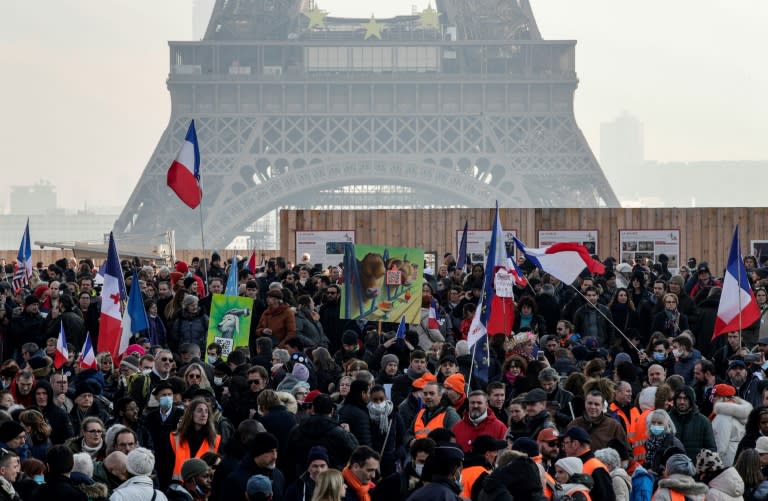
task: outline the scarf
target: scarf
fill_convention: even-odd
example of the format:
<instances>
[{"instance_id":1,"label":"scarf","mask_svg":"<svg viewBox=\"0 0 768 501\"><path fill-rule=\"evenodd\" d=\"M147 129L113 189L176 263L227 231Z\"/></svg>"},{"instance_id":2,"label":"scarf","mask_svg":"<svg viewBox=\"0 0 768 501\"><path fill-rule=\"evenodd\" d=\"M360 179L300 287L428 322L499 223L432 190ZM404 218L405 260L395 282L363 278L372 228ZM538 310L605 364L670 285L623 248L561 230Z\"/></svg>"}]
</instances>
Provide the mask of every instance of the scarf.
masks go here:
<instances>
[{"instance_id":1,"label":"scarf","mask_svg":"<svg viewBox=\"0 0 768 501\"><path fill-rule=\"evenodd\" d=\"M657 452L662 453L661 447L666 438L669 433L663 433L659 435L652 435L649 430L649 436L645 443L646 453L645 464L652 468L653 468L655 456Z\"/></svg>"},{"instance_id":2,"label":"scarf","mask_svg":"<svg viewBox=\"0 0 768 501\"><path fill-rule=\"evenodd\" d=\"M353 490L359 501L372 501L369 494L370 484L362 484L350 469L348 465L342 471L343 478L349 488Z\"/></svg>"},{"instance_id":3,"label":"scarf","mask_svg":"<svg viewBox=\"0 0 768 501\"><path fill-rule=\"evenodd\" d=\"M101 440L97 447L92 447L88 446L84 438L81 443L82 452L88 453L92 458L95 458L101 449L103 445L103 440Z\"/></svg>"},{"instance_id":4,"label":"scarf","mask_svg":"<svg viewBox=\"0 0 768 501\"><path fill-rule=\"evenodd\" d=\"M520 327L522 328L526 327L530 327L533 318L533 314L532 313L527 315L523 314L520 315Z\"/></svg>"},{"instance_id":5,"label":"scarf","mask_svg":"<svg viewBox=\"0 0 768 501\"><path fill-rule=\"evenodd\" d=\"M517 376L514 375L509 371L504 374L505 378L510 385L514 385L516 380L519 378L523 377L523 373L522 372Z\"/></svg>"},{"instance_id":6,"label":"scarf","mask_svg":"<svg viewBox=\"0 0 768 501\"><path fill-rule=\"evenodd\" d=\"M666 321L665 319L664 328L670 332L675 333L679 332L679 326L678 324L679 314L677 310L672 311L664 309Z\"/></svg>"},{"instance_id":7,"label":"scarf","mask_svg":"<svg viewBox=\"0 0 768 501\"><path fill-rule=\"evenodd\" d=\"M394 407L392 402L386 399L383 403L383 408L377 407L373 402L369 402L367 405L369 416L372 422L378 425L380 432L385 435L387 432L389 425L389 420L388 418Z\"/></svg>"},{"instance_id":8,"label":"scarf","mask_svg":"<svg viewBox=\"0 0 768 501\"><path fill-rule=\"evenodd\" d=\"M17 495L17 494L12 484L6 479L4 477L0 477L0 489L7 494L9 499L14 499Z\"/></svg>"},{"instance_id":9,"label":"scarf","mask_svg":"<svg viewBox=\"0 0 768 501\"><path fill-rule=\"evenodd\" d=\"M487 409L482 415L475 419L474 419L468 415L467 416L471 423L475 426L477 426L488 417L488 414Z\"/></svg>"}]
</instances>

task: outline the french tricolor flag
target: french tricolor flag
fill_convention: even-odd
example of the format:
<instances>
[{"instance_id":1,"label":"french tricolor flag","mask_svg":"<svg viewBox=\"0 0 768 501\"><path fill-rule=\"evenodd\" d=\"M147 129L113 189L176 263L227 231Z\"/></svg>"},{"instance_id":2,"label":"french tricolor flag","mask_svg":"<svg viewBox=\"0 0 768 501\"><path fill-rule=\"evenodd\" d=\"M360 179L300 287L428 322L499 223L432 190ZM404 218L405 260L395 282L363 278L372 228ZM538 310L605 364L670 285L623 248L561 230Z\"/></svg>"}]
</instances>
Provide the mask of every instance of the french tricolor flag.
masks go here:
<instances>
[{"instance_id":1,"label":"french tricolor flag","mask_svg":"<svg viewBox=\"0 0 768 501\"><path fill-rule=\"evenodd\" d=\"M112 233L110 233L109 244L106 265L104 269L104 281L101 294L102 298L102 303L99 328L98 347L99 352L109 351L114 359L119 359L119 349L122 332L122 326L121 299L125 299L125 288L120 261Z\"/></svg>"},{"instance_id":2,"label":"french tricolor flag","mask_svg":"<svg viewBox=\"0 0 768 501\"><path fill-rule=\"evenodd\" d=\"M63 321L62 321L59 334L57 340L56 350L54 360L54 367L58 369L68 362L68 355L67 342L65 333L64 328Z\"/></svg>"},{"instance_id":3,"label":"french tricolor flag","mask_svg":"<svg viewBox=\"0 0 768 501\"><path fill-rule=\"evenodd\" d=\"M515 244L525 256L530 261L537 267L554 276L567 285L573 284L585 267L592 273L601 274L605 273L605 268L603 264L593 259L586 248L582 245L575 243L557 243L539 248L528 248L518 239L514 238Z\"/></svg>"},{"instance_id":4,"label":"french tricolor flag","mask_svg":"<svg viewBox=\"0 0 768 501\"><path fill-rule=\"evenodd\" d=\"M439 308L437 302L434 298L431 301L428 314L428 329L435 329L439 330L440 326L439 319L440 321Z\"/></svg>"},{"instance_id":5,"label":"french tricolor flag","mask_svg":"<svg viewBox=\"0 0 768 501\"><path fill-rule=\"evenodd\" d=\"M741 330L757 321L760 317L761 313L754 294L750 286L740 250L739 239L739 229L737 224L734 233L725 275L723 279L723 285L715 323L715 327L712 339L724 333Z\"/></svg>"},{"instance_id":6,"label":"french tricolor flag","mask_svg":"<svg viewBox=\"0 0 768 501\"><path fill-rule=\"evenodd\" d=\"M92 344L89 333L87 333L82 352L81 358L79 363L79 367L85 369L97 369L97 362Z\"/></svg>"},{"instance_id":7,"label":"french tricolor flag","mask_svg":"<svg viewBox=\"0 0 768 501\"><path fill-rule=\"evenodd\" d=\"M185 204L194 209L200 204L202 197L202 191L199 183L200 177L200 155L194 120L192 120L184 141L175 159L171 165L167 173L167 184Z\"/></svg>"}]
</instances>

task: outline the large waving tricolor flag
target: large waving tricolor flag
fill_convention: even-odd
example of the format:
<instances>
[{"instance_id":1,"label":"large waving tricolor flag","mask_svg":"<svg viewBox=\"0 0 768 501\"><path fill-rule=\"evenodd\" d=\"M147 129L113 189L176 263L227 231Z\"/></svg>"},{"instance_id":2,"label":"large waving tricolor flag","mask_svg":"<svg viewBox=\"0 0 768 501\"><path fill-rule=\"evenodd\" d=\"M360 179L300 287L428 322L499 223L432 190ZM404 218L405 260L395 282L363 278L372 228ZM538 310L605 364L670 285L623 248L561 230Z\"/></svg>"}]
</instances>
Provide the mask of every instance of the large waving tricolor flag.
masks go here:
<instances>
[{"instance_id":1,"label":"large waving tricolor flag","mask_svg":"<svg viewBox=\"0 0 768 501\"><path fill-rule=\"evenodd\" d=\"M57 369L61 368L68 360L68 352L66 336L65 334L63 321L61 322L60 331L57 340L56 349L53 366Z\"/></svg>"},{"instance_id":2,"label":"large waving tricolor flag","mask_svg":"<svg viewBox=\"0 0 768 501\"><path fill-rule=\"evenodd\" d=\"M135 334L149 329L149 324L141 293L138 275L134 269L131 284L131 288L122 321L122 332L118 349L118 355L122 355L131 343L130 342L131 337Z\"/></svg>"},{"instance_id":3,"label":"large waving tricolor flag","mask_svg":"<svg viewBox=\"0 0 768 501\"><path fill-rule=\"evenodd\" d=\"M510 335L514 321L514 307L511 292L511 286L502 292L501 288L497 291L496 277L499 270L507 271L507 255L497 206L491 237L490 245L485 267L485 276L482 294L468 333L468 345L472 351L474 360L473 365L474 374L486 382L488 381L489 357L488 336L497 334Z\"/></svg>"},{"instance_id":4,"label":"large waving tricolor flag","mask_svg":"<svg viewBox=\"0 0 768 501\"><path fill-rule=\"evenodd\" d=\"M17 263L13 278L13 283L14 289L18 289L29 284L30 279L32 275L32 258L31 245L29 231L29 220L27 220L25 230L20 245L19 251L17 257Z\"/></svg>"},{"instance_id":5,"label":"large waving tricolor flag","mask_svg":"<svg viewBox=\"0 0 768 501\"><path fill-rule=\"evenodd\" d=\"M200 155L194 120L192 120L184 141L175 159L171 165L167 173L167 184L185 204L194 209L200 204L202 197L202 191L199 183L200 179Z\"/></svg>"},{"instance_id":6,"label":"large waving tricolor flag","mask_svg":"<svg viewBox=\"0 0 768 501\"><path fill-rule=\"evenodd\" d=\"M722 289L713 335L713 339L724 333L741 330L757 321L760 317L761 313L747 276L740 249L739 240L739 228L737 224L734 233Z\"/></svg>"},{"instance_id":7,"label":"large waving tricolor flag","mask_svg":"<svg viewBox=\"0 0 768 501\"><path fill-rule=\"evenodd\" d=\"M106 265L104 269L104 281L101 294L102 298L102 303L99 327L98 352L109 351L114 359L118 359L122 329L121 299L125 298L125 289L120 261L112 233L110 233L109 244Z\"/></svg>"},{"instance_id":8,"label":"large waving tricolor flag","mask_svg":"<svg viewBox=\"0 0 768 501\"><path fill-rule=\"evenodd\" d=\"M85 369L97 369L97 362L94 351L92 343L90 337L90 333L87 333L83 348L82 347L81 357L79 363L79 367Z\"/></svg>"},{"instance_id":9,"label":"large waving tricolor flag","mask_svg":"<svg viewBox=\"0 0 768 501\"><path fill-rule=\"evenodd\" d=\"M593 259L586 248L582 245L575 243L557 243L539 248L527 248L519 239L514 238L515 244L526 257L530 261L537 267L554 276L567 285L572 284L586 267L591 273L602 274L606 271L603 264Z\"/></svg>"}]
</instances>

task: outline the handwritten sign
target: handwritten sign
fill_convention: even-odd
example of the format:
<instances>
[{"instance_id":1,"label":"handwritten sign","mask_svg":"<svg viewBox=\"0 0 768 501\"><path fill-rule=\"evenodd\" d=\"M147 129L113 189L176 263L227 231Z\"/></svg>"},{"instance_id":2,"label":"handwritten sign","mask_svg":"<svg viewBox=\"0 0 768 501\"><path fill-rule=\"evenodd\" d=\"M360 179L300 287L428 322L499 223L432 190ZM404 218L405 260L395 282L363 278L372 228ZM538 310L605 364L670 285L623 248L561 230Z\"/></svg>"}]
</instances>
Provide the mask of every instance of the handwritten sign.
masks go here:
<instances>
[{"instance_id":1,"label":"handwritten sign","mask_svg":"<svg viewBox=\"0 0 768 501\"><path fill-rule=\"evenodd\" d=\"M499 269L496 273L494 282L495 292L498 297L513 297L513 292L514 280L513 276L503 269Z\"/></svg>"}]
</instances>

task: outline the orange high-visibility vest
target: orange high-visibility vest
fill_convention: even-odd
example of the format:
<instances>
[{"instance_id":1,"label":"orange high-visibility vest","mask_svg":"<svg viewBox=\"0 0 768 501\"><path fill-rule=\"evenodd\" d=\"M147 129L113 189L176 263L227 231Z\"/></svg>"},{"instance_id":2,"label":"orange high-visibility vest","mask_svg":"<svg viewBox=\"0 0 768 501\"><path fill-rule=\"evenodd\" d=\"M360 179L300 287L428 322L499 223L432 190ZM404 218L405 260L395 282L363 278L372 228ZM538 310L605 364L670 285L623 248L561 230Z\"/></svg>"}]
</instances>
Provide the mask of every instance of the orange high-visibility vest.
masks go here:
<instances>
[{"instance_id":1,"label":"orange high-visibility vest","mask_svg":"<svg viewBox=\"0 0 768 501\"><path fill-rule=\"evenodd\" d=\"M592 476L593 471L598 468L604 468L608 473L608 469L604 463L595 457L594 457L584 462L583 467L583 473L587 475Z\"/></svg>"},{"instance_id":2,"label":"orange high-visibility vest","mask_svg":"<svg viewBox=\"0 0 768 501\"><path fill-rule=\"evenodd\" d=\"M647 417L654 409L648 409L639 414L633 422L633 430L631 438L628 437L634 458L638 463L643 464L645 460L646 454L645 442L648 438Z\"/></svg>"},{"instance_id":3,"label":"orange high-visibility vest","mask_svg":"<svg viewBox=\"0 0 768 501\"><path fill-rule=\"evenodd\" d=\"M624 423L627 434L628 440L631 440L630 435L632 434L634 423L635 418L637 418L640 414L639 410L634 406L630 408L630 415L628 416L614 403L610 403L610 410L615 413L622 421Z\"/></svg>"},{"instance_id":4,"label":"orange high-visibility vest","mask_svg":"<svg viewBox=\"0 0 768 501\"><path fill-rule=\"evenodd\" d=\"M589 490L585 490L577 488L574 488L565 493L566 496L571 497L577 492L579 492L586 497L586 501L591 501L591 498Z\"/></svg>"},{"instance_id":5,"label":"orange high-visibility vest","mask_svg":"<svg viewBox=\"0 0 768 501\"><path fill-rule=\"evenodd\" d=\"M668 488L670 495L671 501L685 501L685 495L679 492L669 489ZM652 501L655 501L655 497L658 490L653 494L652 499Z\"/></svg>"},{"instance_id":6,"label":"orange high-visibility vest","mask_svg":"<svg viewBox=\"0 0 768 501\"><path fill-rule=\"evenodd\" d=\"M532 459L537 465L541 474L542 472L544 476L543 487L543 494L547 499L552 500L556 486L556 481L546 470L543 466L542 458L540 455L532 458Z\"/></svg>"},{"instance_id":7,"label":"orange high-visibility vest","mask_svg":"<svg viewBox=\"0 0 768 501\"><path fill-rule=\"evenodd\" d=\"M173 431L170 435L171 446L175 455L175 459L172 480L182 481L181 472L182 466L185 461L191 458L191 454L187 440L182 441L180 436ZM208 440L204 439L194 458L199 458L207 452L216 452L219 448L221 440L221 436L217 434L213 445L209 444Z\"/></svg>"},{"instance_id":8,"label":"orange high-visibility vest","mask_svg":"<svg viewBox=\"0 0 768 501\"><path fill-rule=\"evenodd\" d=\"M426 424L423 421L423 416L426 411L426 408L422 408L418 413L414 422L414 434L416 439L426 438L430 432L436 429L444 427L444 421L446 412L444 410L434 417Z\"/></svg>"},{"instance_id":9,"label":"orange high-visibility vest","mask_svg":"<svg viewBox=\"0 0 768 501\"><path fill-rule=\"evenodd\" d=\"M471 499L471 491L474 484L480 475L485 472L490 473L491 470L489 470L482 466L473 466L462 469L461 476L463 489L460 495L466 499Z\"/></svg>"}]
</instances>

